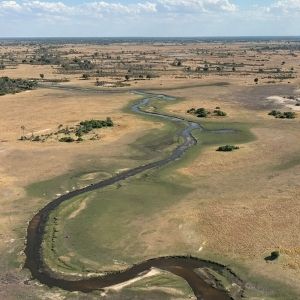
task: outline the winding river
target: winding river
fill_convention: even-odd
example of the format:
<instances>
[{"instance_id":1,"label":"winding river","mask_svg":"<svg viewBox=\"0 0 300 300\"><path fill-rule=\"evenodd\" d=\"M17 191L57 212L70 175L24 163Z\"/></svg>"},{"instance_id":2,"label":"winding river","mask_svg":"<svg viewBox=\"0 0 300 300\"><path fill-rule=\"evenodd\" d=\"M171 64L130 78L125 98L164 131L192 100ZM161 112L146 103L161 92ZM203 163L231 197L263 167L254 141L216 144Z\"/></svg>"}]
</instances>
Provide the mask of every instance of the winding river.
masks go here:
<instances>
[{"instance_id":1,"label":"winding river","mask_svg":"<svg viewBox=\"0 0 300 300\"><path fill-rule=\"evenodd\" d=\"M217 281L212 280L208 281L197 269L204 268L210 269L220 274L226 273L228 278L234 286L238 287L237 291L234 296L234 300L242 297L244 283L226 266L213 262L193 257L176 256L154 258L135 265L121 272L113 272L103 276L89 278L83 277L61 276L61 274L57 274L46 265L43 260L42 249L42 243L46 225L49 218L49 214L54 210L58 208L61 203L71 200L76 196L95 190L101 189L151 169L161 167L178 159L190 148L197 144L197 140L193 136L192 131L196 129L205 130L197 123L188 121L183 118L168 115L156 112L149 112L141 108L149 104L152 98L169 101L175 98L162 95L157 95L140 92L135 93L144 97L131 107L133 113L148 115L183 124L184 128L179 135L182 137L182 143L173 150L170 155L160 160L143 165L134 168L123 172L110 178L77 190L70 192L55 199L49 203L38 212L34 216L29 223L27 230L27 237L25 251L26 258L25 267L29 269L33 278L50 287L58 287L70 291L76 291L89 292L107 287L127 281L141 275L155 267L156 268L167 271L179 276L188 282L194 293L197 299L214 300L230 300L233 296L216 284ZM85 89L81 92L86 92L89 90Z\"/></svg>"}]
</instances>

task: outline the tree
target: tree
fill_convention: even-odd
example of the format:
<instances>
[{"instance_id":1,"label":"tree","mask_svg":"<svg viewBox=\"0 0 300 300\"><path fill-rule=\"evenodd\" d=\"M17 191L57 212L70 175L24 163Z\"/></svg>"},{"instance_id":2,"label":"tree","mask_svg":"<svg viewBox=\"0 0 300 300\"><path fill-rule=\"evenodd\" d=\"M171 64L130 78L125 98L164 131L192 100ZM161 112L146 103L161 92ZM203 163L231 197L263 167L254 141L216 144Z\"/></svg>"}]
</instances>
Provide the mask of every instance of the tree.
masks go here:
<instances>
[{"instance_id":1,"label":"tree","mask_svg":"<svg viewBox=\"0 0 300 300\"><path fill-rule=\"evenodd\" d=\"M258 78L255 78L254 81L257 85L259 80Z\"/></svg>"},{"instance_id":2,"label":"tree","mask_svg":"<svg viewBox=\"0 0 300 300\"><path fill-rule=\"evenodd\" d=\"M125 76L125 80L127 81L131 78L130 77L127 73Z\"/></svg>"},{"instance_id":3,"label":"tree","mask_svg":"<svg viewBox=\"0 0 300 300\"><path fill-rule=\"evenodd\" d=\"M44 74L41 73L40 76L41 79L44 79Z\"/></svg>"},{"instance_id":4,"label":"tree","mask_svg":"<svg viewBox=\"0 0 300 300\"><path fill-rule=\"evenodd\" d=\"M21 126L22 134L24 137L25 135L25 126L23 125Z\"/></svg>"}]
</instances>

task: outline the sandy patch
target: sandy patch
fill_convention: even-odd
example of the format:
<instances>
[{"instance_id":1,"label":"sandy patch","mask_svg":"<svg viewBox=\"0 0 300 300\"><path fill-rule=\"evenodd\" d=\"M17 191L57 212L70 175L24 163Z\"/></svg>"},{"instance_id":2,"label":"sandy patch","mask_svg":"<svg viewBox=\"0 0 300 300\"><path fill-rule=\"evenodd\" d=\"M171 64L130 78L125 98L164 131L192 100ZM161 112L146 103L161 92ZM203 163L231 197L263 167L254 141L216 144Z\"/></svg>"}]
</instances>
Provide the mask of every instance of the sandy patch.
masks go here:
<instances>
[{"instance_id":1,"label":"sandy patch","mask_svg":"<svg viewBox=\"0 0 300 300\"><path fill-rule=\"evenodd\" d=\"M72 219L76 217L81 211L85 209L87 205L86 203L87 199L84 199L80 204L78 208L78 209L71 213L69 217L68 218L68 219Z\"/></svg>"},{"instance_id":2,"label":"sandy patch","mask_svg":"<svg viewBox=\"0 0 300 300\"><path fill-rule=\"evenodd\" d=\"M283 105L287 108L290 108L291 110L300 111L300 106L296 106L297 103L300 103L300 102L299 98L295 99L289 99L279 96L269 96L271 97L267 97L268 102L269 101L271 101L275 104Z\"/></svg>"},{"instance_id":3,"label":"sandy patch","mask_svg":"<svg viewBox=\"0 0 300 300\"><path fill-rule=\"evenodd\" d=\"M161 271L155 268L152 268L150 271L145 274L143 274L133 279L127 281L120 284L114 285L106 288L106 290L110 290L119 291L125 287L129 286L130 285L143 279L155 276L159 274L160 274Z\"/></svg>"},{"instance_id":4,"label":"sandy patch","mask_svg":"<svg viewBox=\"0 0 300 300\"><path fill-rule=\"evenodd\" d=\"M183 292L175 288L167 287L162 287L156 286L158 287L151 287L143 288L139 288L139 290L150 291L160 291L168 294L182 296L185 294ZM191 296L187 299L196 299L195 297Z\"/></svg>"},{"instance_id":5,"label":"sandy patch","mask_svg":"<svg viewBox=\"0 0 300 300\"><path fill-rule=\"evenodd\" d=\"M300 111L300 106L292 105L287 105L285 106L295 111Z\"/></svg>"},{"instance_id":6,"label":"sandy patch","mask_svg":"<svg viewBox=\"0 0 300 300\"><path fill-rule=\"evenodd\" d=\"M271 96L266 98L268 99L266 100L272 101L278 104L285 104L286 100L284 97L278 96Z\"/></svg>"}]
</instances>

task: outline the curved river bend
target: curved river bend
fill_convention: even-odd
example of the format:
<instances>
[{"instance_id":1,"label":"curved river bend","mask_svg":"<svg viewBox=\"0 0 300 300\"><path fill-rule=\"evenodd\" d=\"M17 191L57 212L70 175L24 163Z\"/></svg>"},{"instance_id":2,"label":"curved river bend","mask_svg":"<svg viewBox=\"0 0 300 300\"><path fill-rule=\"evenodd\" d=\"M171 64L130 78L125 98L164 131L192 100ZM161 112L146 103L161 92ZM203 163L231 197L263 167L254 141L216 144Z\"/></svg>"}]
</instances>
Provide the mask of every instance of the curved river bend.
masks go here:
<instances>
[{"instance_id":1,"label":"curved river bend","mask_svg":"<svg viewBox=\"0 0 300 300\"><path fill-rule=\"evenodd\" d=\"M135 265L128 269L121 272L110 273L106 275L92 278L68 277L63 277L48 268L48 266L44 263L42 253L42 243L46 225L49 218L49 214L65 201L72 200L74 197L91 191L100 189L134 176L145 171L163 166L180 158L186 151L197 143L191 132L195 129L202 129L200 125L194 122L188 121L179 117L175 117L155 112L149 112L142 110L141 106L147 105L153 97L166 100L175 99L164 95L153 95L140 92L135 92L145 97L133 105L131 109L135 113L149 115L175 122L181 123L185 126L180 135L184 141L180 145L175 148L169 156L158 161L153 162L128 170L110 178L74 191L56 198L39 211L32 219L29 223L27 230L27 238L25 252L26 257L25 268L29 269L33 278L50 287L58 287L70 291L76 291L89 292L124 282L141 275L141 273L149 271L153 267L168 271L181 277L188 282L194 293L197 299L214 300L228 300L233 298L223 288L215 288L205 280L201 274L195 271L200 268L207 268L222 274L226 271L227 276L232 283L238 287L238 291L235 295L235 299L239 299L242 295L243 291L243 282L226 266L213 262L191 257L160 257L151 259Z\"/></svg>"}]
</instances>

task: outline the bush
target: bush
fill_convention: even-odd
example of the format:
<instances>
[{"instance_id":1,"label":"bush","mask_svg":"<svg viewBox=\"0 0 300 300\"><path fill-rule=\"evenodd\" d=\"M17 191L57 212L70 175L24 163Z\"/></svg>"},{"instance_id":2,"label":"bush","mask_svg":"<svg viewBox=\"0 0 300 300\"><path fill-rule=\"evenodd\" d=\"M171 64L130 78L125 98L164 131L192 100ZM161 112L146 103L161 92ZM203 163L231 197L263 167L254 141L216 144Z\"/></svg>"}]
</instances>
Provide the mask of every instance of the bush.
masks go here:
<instances>
[{"instance_id":1,"label":"bush","mask_svg":"<svg viewBox=\"0 0 300 300\"><path fill-rule=\"evenodd\" d=\"M218 109L216 110L214 110L214 114L218 116L227 116L227 113L224 112Z\"/></svg>"},{"instance_id":2,"label":"bush","mask_svg":"<svg viewBox=\"0 0 300 300\"><path fill-rule=\"evenodd\" d=\"M288 119L292 119L296 118L296 113L294 112L281 112L276 110L272 110L268 115L274 116L275 118Z\"/></svg>"},{"instance_id":3,"label":"bush","mask_svg":"<svg viewBox=\"0 0 300 300\"><path fill-rule=\"evenodd\" d=\"M59 139L59 142L65 142L69 143L74 142L74 139L71 137L63 137Z\"/></svg>"},{"instance_id":4,"label":"bush","mask_svg":"<svg viewBox=\"0 0 300 300\"><path fill-rule=\"evenodd\" d=\"M202 118L206 118L208 114L206 111L202 111L202 112L197 113L197 117Z\"/></svg>"},{"instance_id":5,"label":"bush","mask_svg":"<svg viewBox=\"0 0 300 300\"><path fill-rule=\"evenodd\" d=\"M265 256L265 261L273 261L279 258L280 254L279 251L272 251L271 254L272 255L270 255L266 257Z\"/></svg>"},{"instance_id":6,"label":"bush","mask_svg":"<svg viewBox=\"0 0 300 300\"><path fill-rule=\"evenodd\" d=\"M296 113L294 112L284 112L283 114L283 118L292 119L294 119L296 117Z\"/></svg>"},{"instance_id":7,"label":"bush","mask_svg":"<svg viewBox=\"0 0 300 300\"><path fill-rule=\"evenodd\" d=\"M271 253L271 257L273 260L277 259L280 255L279 251L274 251L272 252Z\"/></svg>"},{"instance_id":8,"label":"bush","mask_svg":"<svg viewBox=\"0 0 300 300\"><path fill-rule=\"evenodd\" d=\"M34 136L32 139L32 141L37 142L41 141L41 138L38 136Z\"/></svg>"},{"instance_id":9,"label":"bush","mask_svg":"<svg viewBox=\"0 0 300 300\"><path fill-rule=\"evenodd\" d=\"M217 151L224 152L229 152L239 149L239 147L231 145L226 145L224 146L220 146L217 150Z\"/></svg>"},{"instance_id":10,"label":"bush","mask_svg":"<svg viewBox=\"0 0 300 300\"><path fill-rule=\"evenodd\" d=\"M0 95L3 95L11 93L16 93L27 90L30 90L36 87L37 83L36 81L32 81L20 79L11 79L7 77L0 77Z\"/></svg>"},{"instance_id":11,"label":"bush","mask_svg":"<svg viewBox=\"0 0 300 300\"><path fill-rule=\"evenodd\" d=\"M220 116L227 116L227 114L223 111L221 111L219 107L215 107L217 108L213 111L206 110L205 108L197 108L199 109L192 108L188 110L187 109L187 113L193 114L200 118L205 118L209 115Z\"/></svg>"},{"instance_id":12,"label":"bush","mask_svg":"<svg viewBox=\"0 0 300 300\"><path fill-rule=\"evenodd\" d=\"M194 109L196 108L192 108L188 110L187 109L187 113L194 114L196 110Z\"/></svg>"},{"instance_id":13,"label":"bush","mask_svg":"<svg viewBox=\"0 0 300 300\"><path fill-rule=\"evenodd\" d=\"M82 79L84 80L88 80L90 77L90 75L86 73L82 74Z\"/></svg>"}]
</instances>

